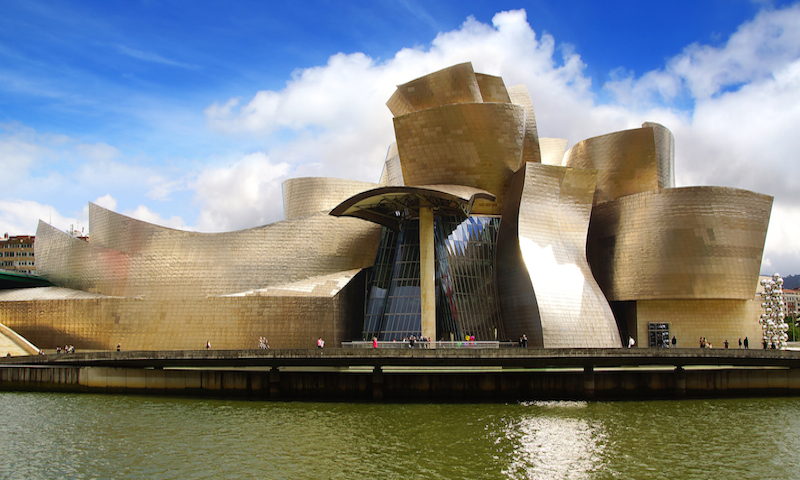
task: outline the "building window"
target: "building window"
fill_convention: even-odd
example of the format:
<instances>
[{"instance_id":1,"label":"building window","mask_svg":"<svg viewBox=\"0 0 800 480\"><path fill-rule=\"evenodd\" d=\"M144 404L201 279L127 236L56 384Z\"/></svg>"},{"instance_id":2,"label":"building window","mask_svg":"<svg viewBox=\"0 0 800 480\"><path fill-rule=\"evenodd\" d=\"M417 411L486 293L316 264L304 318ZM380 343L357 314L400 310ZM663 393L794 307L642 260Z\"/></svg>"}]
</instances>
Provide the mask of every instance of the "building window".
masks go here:
<instances>
[{"instance_id":1,"label":"building window","mask_svg":"<svg viewBox=\"0 0 800 480\"><path fill-rule=\"evenodd\" d=\"M649 347L664 348L670 348L670 342L669 323L648 323L648 331Z\"/></svg>"}]
</instances>

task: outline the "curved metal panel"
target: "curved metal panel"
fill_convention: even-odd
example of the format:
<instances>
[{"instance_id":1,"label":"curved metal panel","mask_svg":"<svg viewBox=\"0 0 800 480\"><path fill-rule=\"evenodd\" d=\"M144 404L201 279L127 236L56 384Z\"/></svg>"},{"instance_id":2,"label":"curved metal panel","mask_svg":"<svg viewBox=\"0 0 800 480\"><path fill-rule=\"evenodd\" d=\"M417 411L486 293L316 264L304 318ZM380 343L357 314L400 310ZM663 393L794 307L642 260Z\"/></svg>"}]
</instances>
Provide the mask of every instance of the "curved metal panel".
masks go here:
<instances>
[{"instance_id":1,"label":"curved metal panel","mask_svg":"<svg viewBox=\"0 0 800 480\"><path fill-rule=\"evenodd\" d=\"M399 86L394 94L386 104L395 117L404 115L417 111L440 106L461 103L471 103L483 101L479 85L471 63L460 64L432 73Z\"/></svg>"},{"instance_id":2,"label":"curved metal panel","mask_svg":"<svg viewBox=\"0 0 800 480\"><path fill-rule=\"evenodd\" d=\"M37 249L42 248L45 253L41 257L47 278L57 285L111 295L132 297L147 296L169 300L190 297L228 294L301 280L305 278L370 266L374 260L380 237L380 227L358 219L336 218L323 212L251 229L222 233L202 233L173 230L132 219L90 204L90 223L92 233L118 227L119 235L128 234L137 239L136 245L126 245L124 238L116 242L117 249L111 249L51 232L52 227L40 225L42 244L37 237ZM105 231L105 238L115 238L112 232ZM128 253L120 253L131 246L136 248Z\"/></svg>"},{"instance_id":3,"label":"curved metal panel","mask_svg":"<svg viewBox=\"0 0 800 480\"><path fill-rule=\"evenodd\" d=\"M123 296L131 273L132 263L131 256L123 252L75 238L59 230L40 220L37 230L35 248L36 252L37 272L57 286L114 296Z\"/></svg>"},{"instance_id":4,"label":"curved metal panel","mask_svg":"<svg viewBox=\"0 0 800 480\"><path fill-rule=\"evenodd\" d=\"M550 138L539 138L539 142L541 154L541 163L556 166L563 166L564 157L568 143L568 139Z\"/></svg>"},{"instance_id":5,"label":"curved metal panel","mask_svg":"<svg viewBox=\"0 0 800 480\"><path fill-rule=\"evenodd\" d=\"M757 283L772 202L772 197L739 189L723 187L688 187L649 192L624 197L594 207L589 234L587 254L595 276L609 300L702 299L752 299L754 287Z\"/></svg>"},{"instance_id":6,"label":"curved metal panel","mask_svg":"<svg viewBox=\"0 0 800 480\"><path fill-rule=\"evenodd\" d=\"M282 183L284 210L286 221L298 218L314 213L329 211L346 199L361 192L374 188L378 185L372 183L331 178L315 177L290 178Z\"/></svg>"},{"instance_id":7,"label":"curved metal panel","mask_svg":"<svg viewBox=\"0 0 800 480\"><path fill-rule=\"evenodd\" d=\"M418 216L420 207L425 206L434 208L438 214L450 214L468 216L477 199L491 202L495 200L495 196L483 190L459 185L427 185L425 186L402 186L380 187L357 194L338 205L329 213L334 216L348 216L360 218L383 225L395 230L399 230L401 218Z\"/></svg>"},{"instance_id":8,"label":"curved metal panel","mask_svg":"<svg viewBox=\"0 0 800 480\"><path fill-rule=\"evenodd\" d=\"M397 186L404 185L404 183L400 161L396 142L393 142L388 149L380 181L380 186Z\"/></svg>"},{"instance_id":9,"label":"curved metal panel","mask_svg":"<svg viewBox=\"0 0 800 480\"><path fill-rule=\"evenodd\" d=\"M483 102L500 103L512 103L509 94L501 77L484 74L474 73L479 86Z\"/></svg>"},{"instance_id":10,"label":"curved metal panel","mask_svg":"<svg viewBox=\"0 0 800 480\"><path fill-rule=\"evenodd\" d=\"M523 155L523 161L528 162L541 163L541 156L538 133L535 117L533 104L526 86L522 84L509 87L508 92L512 103L523 107L525 111L525 131Z\"/></svg>"},{"instance_id":11,"label":"curved metal panel","mask_svg":"<svg viewBox=\"0 0 800 480\"><path fill-rule=\"evenodd\" d=\"M411 113L394 119L395 129L404 179L407 185L458 184L483 189L497 196L496 214L500 212L501 205L512 176L523 164L522 155L525 126L525 115L522 107L510 104L487 103L453 105Z\"/></svg>"},{"instance_id":12,"label":"curved metal panel","mask_svg":"<svg viewBox=\"0 0 800 480\"><path fill-rule=\"evenodd\" d=\"M531 281L539 311L543 346L547 348L615 348L621 345L618 328L611 309L593 276L585 256L585 247L594 191L596 172L528 163L519 211L518 225L520 250Z\"/></svg>"},{"instance_id":13,"label":"curved metal panel","mask_svg":"<svg viewBox=\"0 0 800 480\"><path fill-rule=\"evenodd\" d=\"M563 165L568 167L598 169L598 177L594 200L595 204L610 201L623 196L666 188L674 187L674 144L671 133L665 128L657 124L648 123L642 128L617 132L584 140L571 148L565 153Z\"/></svg>"}]
</instances>

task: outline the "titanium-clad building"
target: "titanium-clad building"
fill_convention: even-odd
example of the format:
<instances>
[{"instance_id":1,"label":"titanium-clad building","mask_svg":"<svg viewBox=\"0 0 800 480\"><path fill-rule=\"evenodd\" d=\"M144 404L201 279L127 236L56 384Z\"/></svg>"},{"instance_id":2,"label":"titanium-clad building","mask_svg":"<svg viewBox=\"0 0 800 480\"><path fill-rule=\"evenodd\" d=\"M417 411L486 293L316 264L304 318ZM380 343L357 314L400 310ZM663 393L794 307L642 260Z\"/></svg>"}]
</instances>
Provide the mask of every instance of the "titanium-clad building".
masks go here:
<instances>
[{"instance_id":1,"label":"titanium-clad building","mask_svg":"<svg viewBox=\"0 0 800 480\"><path fill-rule=\"evenodd\" d=\"M685 346L701 335L720 345L724 339L760 335L754 299L772 198L733 188L707 187L674 188L674 142L670 131L658 124L588 139L567 150L567 140L539 138L531 99L523 85L507 88L501 78L474 72L467 62L400 85L387 103L394 117L396 143L390 146L378 184L323 178L297 178L283 184L285 221L241 231L212 234L180 231L141 222L90 204L90 242L81 241L40 221L36 242L37 271L56 286L0 291L0 321L44 349L68 343L80 348L171 349L196 349L211 341L213 348L255 348L260 336L279 348L311 348L321 336L331 345L359 339L401 340L411 336L448 340L516 340L525 335L531 347L621 347L631 335L642 346L657 346L674 334Z\"/></svg>"}]
</instances>

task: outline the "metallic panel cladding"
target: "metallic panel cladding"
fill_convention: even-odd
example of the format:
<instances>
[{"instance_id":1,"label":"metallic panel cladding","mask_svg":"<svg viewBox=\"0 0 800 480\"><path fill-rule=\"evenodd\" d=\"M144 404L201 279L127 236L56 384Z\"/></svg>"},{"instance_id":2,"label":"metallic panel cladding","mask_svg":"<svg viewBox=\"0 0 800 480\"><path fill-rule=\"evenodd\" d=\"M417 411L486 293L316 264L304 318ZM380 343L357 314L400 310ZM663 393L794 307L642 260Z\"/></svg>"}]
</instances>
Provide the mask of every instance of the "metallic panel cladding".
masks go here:
<instances>
[{"instance_id":1,"label":"metallic panel cladding","mask_svg":"<svg viewBox=\"0 0 800 480\"><path fill-rule=\"evenodd\" d=\"M563 165L572 168L598 169L598 176L594 202L598 204L627 195L667 188L674 187L674 142L670 131L658 124L647 123L642 128L613 133L588 139L578 143L565 153Z\"/></svg>"},{"instance_id":2,"label":"metallic panel cladding","mask_svg":"<svg viewBox=\"0 0 800 480\"><path fill-rule=\"evenodd\" d=\"M578 348L583 347L612 348L621 346L618 328L611 309L593 276L585 255L585 248L597 172L531 163L528 162L519 210L518 235L521 254L529 275L538 306L543 346L547 348Z\"/></svg>"},{"instance_id":3,"label":"metallic panel cladding","mask_svg":"<svg viewBox=\"0 0 800 480\"><path fill-rule=\"evenodd\" d=\"M346 199L358 193L377 187L378 184L373 183L322 177L303 177L285 180L282 185L283 200L285 219L290 220L298 218L314 213L327 212Z\"/></svg>"},{"instance_id":4,"label":"metallic panel cladding","mask_svg":"<svg viewBox=\"0 0 800 480\"><path fill-rule=\"evenodd\" d=\"M503 197L509 186L512 174L521 168L525 120L524 109L518 105L491 103L476 103L452 105L411 113L394 119L403 177L407 185L456 184L484 189L497 196L497 214L502 207Z\"/></svg>"},{"instance_id":5,"label":"metallic panel cladding","mask_svg":"<svg viewBox=\"0 0 800 480\"><path fill-rule=\"evenodd\" d=\"M587 248L589 261L599 284L610 301L672 299L731 299L750 300L757 284L773 197L744 190L726 187L683 187L627 196L593 207Z\"/></svg>"}]
</instances>

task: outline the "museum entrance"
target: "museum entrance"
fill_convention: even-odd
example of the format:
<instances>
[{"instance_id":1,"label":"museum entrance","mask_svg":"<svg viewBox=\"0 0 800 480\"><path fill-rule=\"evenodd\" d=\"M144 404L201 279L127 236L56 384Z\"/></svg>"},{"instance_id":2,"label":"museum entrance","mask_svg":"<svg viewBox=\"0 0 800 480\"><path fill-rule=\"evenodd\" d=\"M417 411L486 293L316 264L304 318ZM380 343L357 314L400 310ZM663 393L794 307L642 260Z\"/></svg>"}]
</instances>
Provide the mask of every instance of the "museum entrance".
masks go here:
<instances>
[{"instance_id":1,"label":"museum entrance","mask_svg":"<svg viewBox=\"0 0 800 480\"><path fill-rule=\"evenodd\" d=\"M649 347L662 348L670 348L670 342L669 323L648 323L648 327Z\"/></svg>"}]
</instances>

